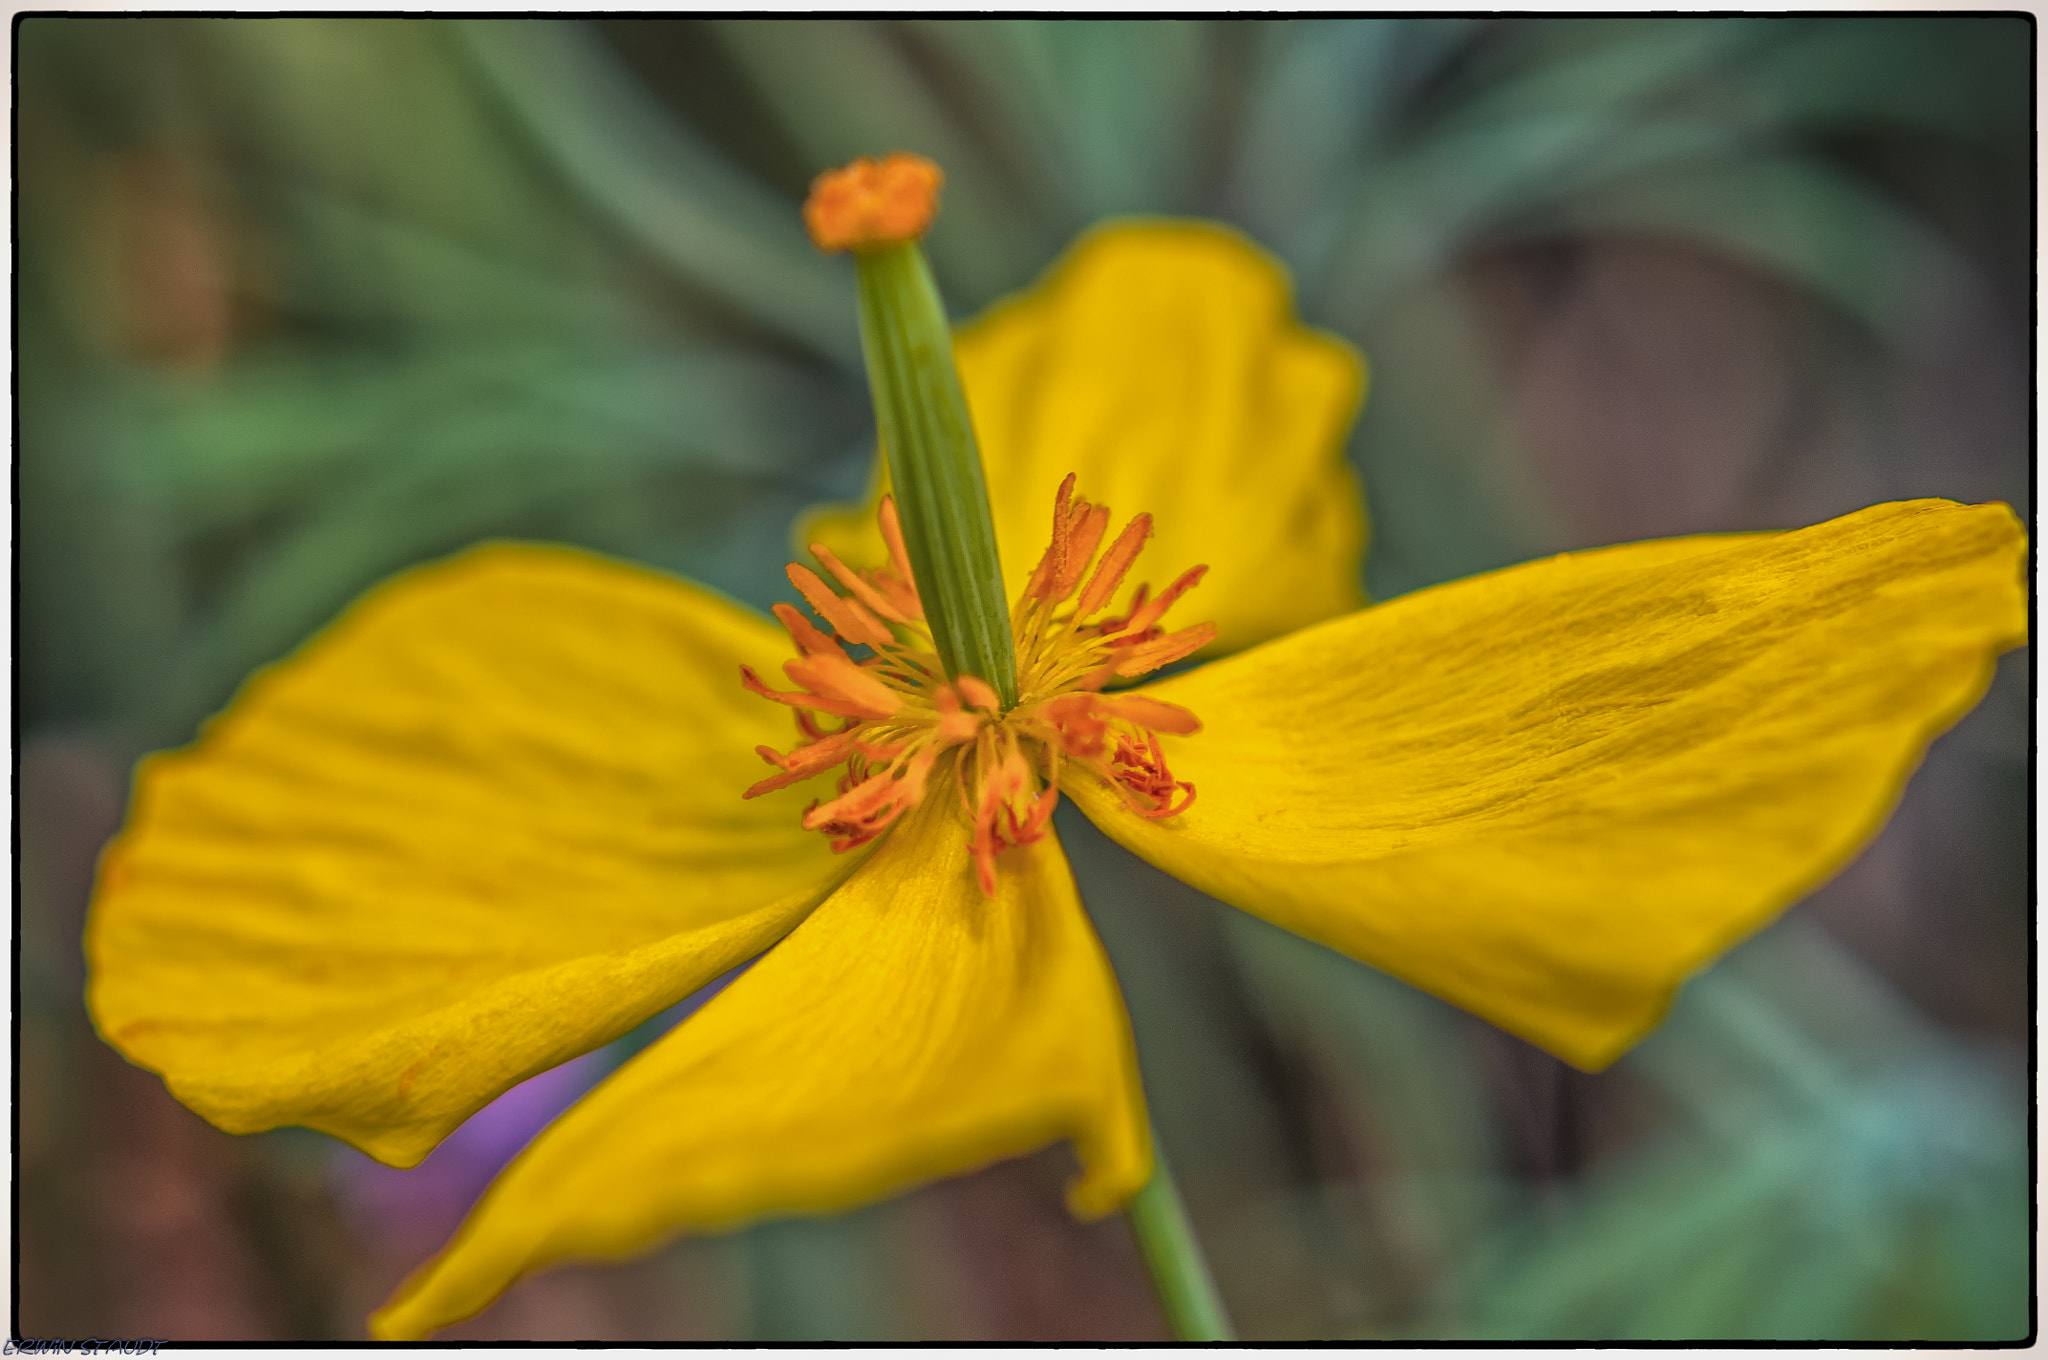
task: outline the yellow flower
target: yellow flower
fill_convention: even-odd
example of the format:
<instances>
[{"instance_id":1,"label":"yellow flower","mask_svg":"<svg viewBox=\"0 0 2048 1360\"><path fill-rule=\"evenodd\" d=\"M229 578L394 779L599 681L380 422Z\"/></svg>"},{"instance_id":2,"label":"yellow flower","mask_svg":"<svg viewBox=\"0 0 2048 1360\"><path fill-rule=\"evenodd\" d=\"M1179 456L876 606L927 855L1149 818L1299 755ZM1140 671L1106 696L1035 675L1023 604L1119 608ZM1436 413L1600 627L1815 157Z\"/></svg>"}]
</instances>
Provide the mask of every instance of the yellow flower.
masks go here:
<instances>
[{"instance_id":1,"label":"yellow flower","mask_svg":"<svg viewBox=\"0 0 2048 1360\"><path fill-rule=\"evenodd\" d=\"M865 667L798 614L800 695L854 694L847 787L923 758L919 789L825 811L838 795L762 769L824 769L835 730L812 717L791 753L789 714L738 683L791 659L775 625L699 586L567 548L490 544L383 584L287 660L256 675L195 743L140 767L127 829L105 856L87 936L92 1014L106 1039L227 1130L308 1124L406 1166L507 1086L612 1039L765 949L754 968L566 1112L504 1172L454 1239L373 1320L379 1336L418 1337L479 1310L522 1274L566 1257L619 1258L681 1231L850 1206L1067 1138L1076 1146L1075 1211L1110 1211L1146 1182L1152 1151L1122 999L1039 803L1044 772L1114 839L1202 890L1423 986L1585 1067L1601 1067L1656 1023L1682 979L1840 867L1880 826L1928 742L1981 696L1996 654L2023 641L2022 535L2009 509L1916 500L1787 533L1698 537L1565 555L1361 608L1362 512L1340 449L1364 382L1351 351L1294 323L1279 269L1224 229L1152 222L1092 234L1031 291L961 332L956 349L981 437L1004 574L1046 656L1105 660L1136 628L1062 625L1050 587L1027 590L1065 476L1090 498L1153 516L1147 555L1173 578L1206 563L1198 600L1222 658L1137 689L1098 694L1077 662L1013 725L985 691L886 670L888 646L914 653L915 630L882 628ZM885 548L871 516L830 516L816 535L878 599L865 621L816 576L807 588L852 640L886 607L915 622ZM1121 732L1150 774L1121 780L1111 739ZM1062 501L1070 544L1090 513Z\"/></svg>"}]
</instances>

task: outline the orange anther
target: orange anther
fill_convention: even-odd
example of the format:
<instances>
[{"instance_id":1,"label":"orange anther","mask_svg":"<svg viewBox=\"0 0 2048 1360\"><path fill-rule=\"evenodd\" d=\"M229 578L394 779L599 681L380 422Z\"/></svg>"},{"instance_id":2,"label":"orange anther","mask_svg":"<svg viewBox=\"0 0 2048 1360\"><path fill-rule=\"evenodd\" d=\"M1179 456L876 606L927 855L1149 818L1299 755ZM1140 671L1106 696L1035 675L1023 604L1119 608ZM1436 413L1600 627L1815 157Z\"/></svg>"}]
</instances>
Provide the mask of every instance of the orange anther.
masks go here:
<instances>
[{"instance_id":1,"label":"orange anther","mask_svg":"<svg viewBox=\"0 0 2048 1360\"><path fill-rule=\"evenodd\" d=\"M940 741L949 744L963 744L974 739L979 729L980 722L962 708L959 695L953 686L941 685L933 693L933 704L938 715L937 732Z\"/></svg>"},{"instance_id":2,"label":"orange anther","mask_svg":"<svg viewBox=\"0 0 2048 1360\"><path fill-rule=\"evenodd\" d=\"M991 686L971 675L961 675L954 681L961 695L974 707L991 712L998 712L1001 708L1000 698Z\"/></svg>"},{"instance_id":3,"label":"orange anther","mask_svg":"<svg viewBox=\"0 0 2048 1360\"><path fill-rule=\"evenodd\" d=\"M1153 731L1189 735L1199 731L1202 725L1194 713L1179 706L1138 693L1094 697L1095 707L1113 716Z\"/></svg>"},{"instance_id":4,"label":"orange anther","mask_svg":"<svg viewBox=\"0 0 2048 1360\"><path fill-rule=\"evenodd\" d=\"M831 624L840 637L848 641L873 646L885 646L893 642L893 636L885 625L857 601L836 595L816 574L800 564L791 563L786 568L786 575L817 614Z\"/></svg>"},{"instance_id":5,"label":"orange anther","mask_svg":"<svg viewBox=\"0 0 2048 1360\"><path fill-rule=\"evenodd\" d=\"M1193 784L1174 780L1166 765L1156 735L1148 733L1143 748L1127 737L1119 737L1119 748L1112 762L1114 785L1132 810L1150 819L1159 819L1183 813L1194 801L1195 791Z\"/></svg>"},{"instance_id":6,"label":"orange anther","mask_svg":"<svg viewBox=\"0 0 2048 1360\"><path fill-rule=\"evenodd\" d=\"M761 697L799 709L808 709L861 720L872 716L864 706L839 697L804 691L778 691L770 689L750 667L743 664L741 668L743 687ZM784 671L802 662L785 662Z\"/></svg>"},{"instance_id":7,"label":"orange anther","mask_svg":"<svg viewBox=\"0 0 2048 1360\"><path fill-rule=\"evenodd\" d=\"M874 584L841 562L825 544L813 542L809 549L835 578L839 580L866 609L898 623L909 624L914 617L904 614L888 596ZM883 642L893 641L893 636L885 636Z\"/></svg>"},{"instance_id":8,"label":"orange anther","mask_svg":"<svg viewBox=\"0 0 2048 1360\"><path fill-rule=\"evenodd\" d=\"M785 675L817 699L806 706L865 719L888 718L902 706L902 696L874 676L872 672L857 665L841 654L809 654L783 663ZM825 701L837 701L845 707L829 707Z\"/></svg>"},{"instance_id":9,"label":"orange anther","mask_svg":"<svg viewBox=\"0 0 2048 1360\"><path fill-rule=\"evenodd\" d=\"M745 791L742 798L751 798L803 781L847 759L857 744L855 730L850 730L800 748L783 757L765 745L756 748L763 758L780 767L783 773L762 780Z\"/></svg>"},{"instance_id":10,"label":"orange anther","mask_svg":"<svg viewBox=\"0 0 2048 1360\"><path fill-rule=\"evenodd\" d=\"M1151 640L1121 653L1114 665L1114 674L1128 678L1134 677L1185 658L1214 640L1218 631L1213 623L1204 623Z\"/></svg>"},{"instance_id":11,"label":"orange anther","mask_svg":"<svg viewBox=\"0 0 2048 1360\"><path fill-rule=\"evenodd\" d=\"M900 525L900 520L892 496L883 496L880 502L878 517L879 527L888 549L891 565L887 571L877 573L877 586L887 592L899 610L913 620L922 621L924 617Z\"/></svg>"},{"instance_id":12,"label":"orange anther","mask_svg":"<svg viewBox=\"0 0 2048 1360\"><path fill-rule=\"evenodd\" d=\"M943 174L935 163L916 154L897 152L879 159L860 157L847 166L816 176L802 213L811 239L819 249L830 252L871 250L919 238L936 215Z\"/></svg>"},{"instance_id":13,"label":"orange anther","mask_svg":"<svg viewBox=\"0 0 2048 1360\"><path fill-rule=\"evenodd\" d=\"M1130 615L1118 625L1113 627L1106 622L1104 626L1107 634L1120 641L1127 638L1140 639L1153 627L1173 603L1201 580L1206 573L1207 565L1198 565L1182 575L1158 597L1148 603L1145 599L1145 587L1140 587Z\"/></svg>"},{"instance_id":14,"label":"orange anther","mask_svg":"<svg viewBox=\"0 0 2048 1360\"><path fill-rule=\"evenodd\" d=\"M1093 558L1108 525L1110 512L1107 506L1081 502L1076 508L1061 570L1052 584L1052 595L1057 600L1063 600L1072 595Z\"/></svg>"},{"instance_id":15,"label":"orange anther","mask_svg":"<svg viewBox=\"0 0 2048 1360\"><path fill-rule=\"evenodd\" d=\"M1056 494L1051 540L1027 583L1025 595L1030 598L1044 598L1049 596L1052 583L1060 575L1065 559L1070 529L1070 504L1077 474L1069 473L1062 482Z\"/></svg>"},{"instance_id":16,"label":"orange anther","mask_svg":"<svg viewBox=\"0 0 2048 1360\"><path fill-rule=\"evenodd\" d=\"M1104 555L1076 604L1076 619L1086 619L1107 604L1152 532L1151 516L1142 512L1131 521Z\"/></svg>"},{"instance_id":17,"label":"orange anther","mask_svg":"<svg viewBox=\"0 0 2048 1360\"><path fill-rule=\"evenodd\" d=\"M843 650L837 640L819 630L807 620L790 604L777 602L771 606L771 611L790 633L801 652L808 654L834 652L843 654Z\"/></svg>"}]
</instances>

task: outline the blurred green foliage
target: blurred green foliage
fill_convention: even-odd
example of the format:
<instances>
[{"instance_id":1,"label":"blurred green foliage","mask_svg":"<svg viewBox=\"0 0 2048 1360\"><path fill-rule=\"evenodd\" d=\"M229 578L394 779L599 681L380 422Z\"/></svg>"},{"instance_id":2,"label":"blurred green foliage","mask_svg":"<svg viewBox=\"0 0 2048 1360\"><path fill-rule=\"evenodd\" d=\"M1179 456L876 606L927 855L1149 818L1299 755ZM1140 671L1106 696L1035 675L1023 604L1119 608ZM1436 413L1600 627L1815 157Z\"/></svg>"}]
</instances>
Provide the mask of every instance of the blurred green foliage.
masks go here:
<instances>
[{"instance_id":1,"label":"blurred green foliage","mask_svg":"<svg viewBox=\"0 0 2048 1360\"><path fill-rule=\"evenodd\" d=\"M1653 241L1726 264L1796 306L1826 358L1794 379L1874 427L1793 500L1751 496L1702 511L1698 528L1771 527L1792 503L1819 517L1891 495L2026 496L2024 433L1899 452L1883 438L1896 381L1973 325L2023 357L2033 32L2026 18L1758 17L1285 21L121 19L34 17L19 24L19 712L23 731L90 728L126 756L187 739L253 667L280 656L380 576L488 535L563 538L688 574L758 606L779 597L790 522L805 504L859 492L873 451L846 265L808 248L795 209L808 175L860 153L915 149L947 168L946 208L929 251L962 316L1027 283L1080 229L1113 213L1203 214L1238 224L1289 264L1306 318L1354 340L1374 361L1374 391L1353 449L1373 498L1372 588L1384 595L1612 535L1664 530L1571 506L1530 450L1486 283L1505 263L1526 278L1598 241ZM1245 1335L2010 1340L2028 1329L2029 1165L2013 1056L1934 1021L1809 921L1769 933L1685 994L1671 1023L1609 1078L1580 1078L1391 980L1203 900L1061 820L1131 1003L1158 1120ZM718 1269L750 1284L747 1335L764 1339L905 1337L933 1324L900 1307L903 1219L885 1211L754 1229ZM2024 717L1973 726L1979 786L2024 760ZM1967 853L2017 863L2027 829L2008 818Z\"/></svg>"}]
</instances>

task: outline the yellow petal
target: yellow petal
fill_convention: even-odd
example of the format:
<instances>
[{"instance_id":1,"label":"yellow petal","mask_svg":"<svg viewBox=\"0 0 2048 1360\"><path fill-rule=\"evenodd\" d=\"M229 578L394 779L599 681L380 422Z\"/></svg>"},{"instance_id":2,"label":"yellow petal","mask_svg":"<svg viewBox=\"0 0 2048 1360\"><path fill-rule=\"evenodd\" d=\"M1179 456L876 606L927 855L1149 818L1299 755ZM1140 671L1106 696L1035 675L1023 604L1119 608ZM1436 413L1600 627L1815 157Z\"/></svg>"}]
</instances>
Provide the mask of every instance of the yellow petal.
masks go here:
<instances>
[{"instance_id":1,"label":"yellow petal","mask_svg":"<svg viewBox=\"0 0 2048 1360\"><path fill-rule=\"evenodd\" d=\"M674 579L569 549L495 544L404 575L372 592L291 658L256 675L192 747L150 758L139 769L127 828L105 855L87 934L90 1009L103 1036L133 1061L160 1072L179 1099L231 1132L299 1123L332 1133L393 1164L412 1165L459 1122L512 1083L607 1041L772 943L819 901L848 866L800 826L802 788L744 803L740 792L768 771L753 746L794 743L791 716L741 689L740 663L766 670L790 650L779 628L710 593Z\"/></svg>"},{"instance_id":2,"label":"yellow petal","mask_svg":"<svg viewBox=\"0 0 2048 1360\"><path fill-rule=\"evenodd\" d=\"M1205 723L1200 735L1162 739L1174 775L1197 786L1195 805L1179 819L1151 823L1130 814L1100 785L1067 789L1103 829L1137 853L1213 895L1409 980L1587 1068L1603 1067L1659 1020L1679 982L1842 866L1881 826L1928 743L1981 697L1997 654L2024 641L2023 535L2008 508L1921 501L1880 506L1800 532L1625 546L1560 557L1412 594L1141 691L1192 709Z\"/></svg>"},{"instance_id":3,"label":"yellow petal","mask_svg":"<svg viewBox=\"0 0 2048 1360\"><path fill-rule=\"evenodd\" d=\"M1359 607L1365 527L1360 488L1342 450L1364 389L1364 363L1344 342L1297 323L1283 267L1240 235L1214 224L1158 221L1111 225L1082 238L1030 291L996 306L956 335L956 353L981 446L1005 579L1014 597L1049 540L1053 499L1064 475L1078 473L1078 493L1111 507L1119 523L1142 510L1152 512L1157 530L1132 578L1161 586L1198 562L1212 567L1192 608L1218 625L1217 651L1238 649ZM886 484L880 479L866 509L827 511L799 527L801 542L822 541L848 561L874 567L886 561L871 509Z\"/></svg>"},{"instance_id":4,"label":"yellow petal","mask_svg":"<svg viewBox=\"0 0 2048 1360\"><path fill-rule=\"evenodd\" d=\"M1131 1036L1119 992L1054 839L1003 854L998 897L984 898L974 880L957 790L946 776L844 886L776 948L690 1020L632 1060L542 1134L496 1182L443 1253L418 1271L371 1322L376 1336L413 1339L481 1310L520 1275L562 1258L612 1258L634 1253L680 1230L718 1228L763 1215L839 1210L1070 1137L1082 1168L1068 1195L1077 1213L1105 1213L1140 1188L1150 1172L1150 1146Z\"/></svg>"}]
</instances>

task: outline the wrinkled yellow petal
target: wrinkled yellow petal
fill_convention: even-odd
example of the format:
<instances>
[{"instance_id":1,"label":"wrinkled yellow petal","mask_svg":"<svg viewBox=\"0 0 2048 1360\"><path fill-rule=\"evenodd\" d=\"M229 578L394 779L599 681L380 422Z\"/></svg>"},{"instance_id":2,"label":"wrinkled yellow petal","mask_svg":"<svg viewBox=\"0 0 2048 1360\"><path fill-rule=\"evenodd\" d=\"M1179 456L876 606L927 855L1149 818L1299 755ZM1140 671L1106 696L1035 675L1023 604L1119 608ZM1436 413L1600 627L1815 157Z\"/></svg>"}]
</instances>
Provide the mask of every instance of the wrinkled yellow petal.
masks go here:
<instances>
[{"instance_id":1,"label":"wrinkled yellow petal","mask_svg":"<svg viewBox=\"0 0 2048 1360\"><path fill-rule=\"evenodd\" d=\"M1070 1137L1082 1167L1069 1199L1086 1216L1108 1211L1140 1188L1150 1173L1150 1147L1132 1040L1115 979L1078 899L1063 853L1052 838L1002 855L998 896L983 897L967 858L967 825L949 773L830 900L703 1010L626 1065L545 1131L499 1178L443 1253L418 1271L371 1322L377 1337L415 1338L479 1311L522 1274L564 1258L613 1258L637 1252L680 1230L722 1227L762 1215L839 1210Z\"/></svg>"},{"instance_id":2,"label":"wrinkled yellow petal","mask_svg":"<svg viewBox=\"0 0 2048 1360\"><path fill-rule=\"evenodd\" d=\"M956 335L956 354L981 446L1005 579L1014 597L1049 540L1054 496L1063 477L1077 472L1079 494L1113 509L1117 526L1140 511L1152 512L1157 530L1132 577L1161 587L1198 562L1212 567L1192 608L1220 630L1212 651L1234 650L1354 609L1363 603L1359 578L1366 533L1360 487L1342 451L1364 389L1364 365L1347 344L1297 323L1283 267L1238 234L1213 224L1157 221L1111 225L1082 238L1030 291L996 306ZM828 511L799 526L800 542L822 541L847 561L875 567L886 560L872 512L883 480L865 508Z\"/></svg>"},{"instance_id":3,"label":"wrinkled yellow petal","mask_svg":"<svg viewBox=\"0 0 2048 1360\"><path fill-rule=\"evenodd\" d=\"M741 689L740 663L768 671L789 649L777 627L706 591L655 573L564 548L495 544L407 574L373 591L291 658L256 675L192 747L150 758L139 768L127 828L105 855L87 931L90 1009L103 1037L216 1124L240 1133L294 1122L330 1132L393 1164L412 1165L455 1125L512 1083L607 1041L769 945L823 898L847 866L798 824L807 794L796 789L744 803L740 792L768 771L753 746L794 742L790 715Z\"/></svg>"},{"instance_id":4,"label":"wrinkled yellow petal","mask_svg":"<svg viewBox=\"0 0 2048 1360\"><path fill-rule=\"evenodd\" d=\"M1880 827L1927 744L1982 696L1996 654L2024 641L2023 535L2008 508L1921 501L1880 506L1800 532L1626 546L1568 555L1412 594L1141 691L1192 709L1206 725L1199 735L1162 739L1175 776L1197 786L1196 804L1178 820L1144 822L1098 785L1068 788L1103 829L1137 853L1213 895L1400 976L1589 1069L1604 1066L1655 1024L1681 980L1840 868Z\"/></svg>"}]
</instances>

